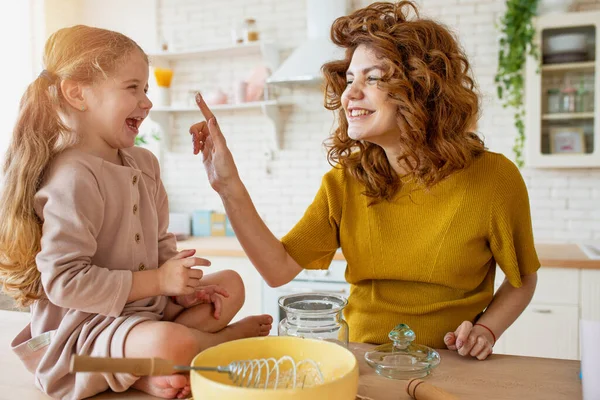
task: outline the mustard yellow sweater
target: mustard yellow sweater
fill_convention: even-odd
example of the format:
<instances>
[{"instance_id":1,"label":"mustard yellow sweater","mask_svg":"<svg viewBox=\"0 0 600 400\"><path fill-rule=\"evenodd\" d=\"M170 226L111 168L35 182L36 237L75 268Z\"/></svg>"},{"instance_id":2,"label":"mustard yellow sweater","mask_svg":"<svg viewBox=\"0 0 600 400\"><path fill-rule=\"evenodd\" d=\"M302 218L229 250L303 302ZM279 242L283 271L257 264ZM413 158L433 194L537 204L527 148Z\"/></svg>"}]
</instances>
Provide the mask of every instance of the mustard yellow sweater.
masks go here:
<instances>
[{"instance_id":1,"label":"mustard yellow sweater","mask_svg":"<svg viewBox=\"0 0 600 400\"><path fill-rule=\"evenodd\" d=\"M289 253L302 267L309 269L328 269L336 249L341 248L347 262L345 278L352 285L345 316L350 328L350 341L386 344L389 331L399 323L407 323L416 332L416 342L438 348L444 347L443 338L446 332L455 330L463 320L473 321L492 301L496 262L514 287L521 287L521 275L534 273L540 266L534 247L528 196L525 184L516 166L501 154L486 152L468 168L452 175L428 191L408 180L392 202L384 202L368 207L368 198L361 194L365 188L343 169L334 168L325 175L318 193L300 221L281 241Z\"/></svg>"}]
</instances>

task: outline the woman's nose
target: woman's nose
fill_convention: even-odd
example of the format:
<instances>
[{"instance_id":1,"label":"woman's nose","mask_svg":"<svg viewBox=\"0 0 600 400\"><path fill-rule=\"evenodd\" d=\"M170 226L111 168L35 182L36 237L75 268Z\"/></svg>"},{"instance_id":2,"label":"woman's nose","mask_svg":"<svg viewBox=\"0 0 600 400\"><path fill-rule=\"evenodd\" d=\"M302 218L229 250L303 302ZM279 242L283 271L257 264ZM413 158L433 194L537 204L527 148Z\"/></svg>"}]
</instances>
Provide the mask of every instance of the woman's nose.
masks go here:
<instances>
[{"instance_id":1,"label":"woman's nose","mask_svg":"<svg viewBox=\"0 0 600 400\"><path fill-rule=\"evenodd\" d=\"M364 95L362 89L359 82L355 81L351 83L347 86L346 93L347 98L352 99L359 99L363 97Z\"/></svg>"}]
</instances>

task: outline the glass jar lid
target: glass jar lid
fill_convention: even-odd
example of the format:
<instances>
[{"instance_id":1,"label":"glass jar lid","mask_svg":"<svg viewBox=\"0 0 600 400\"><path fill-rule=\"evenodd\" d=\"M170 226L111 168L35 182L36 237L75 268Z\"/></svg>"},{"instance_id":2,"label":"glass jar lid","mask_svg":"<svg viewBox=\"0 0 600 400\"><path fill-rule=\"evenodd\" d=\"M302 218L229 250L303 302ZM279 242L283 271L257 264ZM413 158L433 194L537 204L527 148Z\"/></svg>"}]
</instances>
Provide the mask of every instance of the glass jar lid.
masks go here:
<instances>
[{"instance_id":1,"label":"glass jar lid","mask_svg":"<svg viewBox=\"0 0 600 400\"><path fill-rule=\"evenodd\" d=\"M420 378L425 376L440 363L440 356L438 352L431 348L426 346L412 343L415 339L416 335L406 324L398 324L388 335L392 342L375 347L373 350L366 352L365 359L369 365L375 369L378 374L389 378L407 380L405 379Z\"/></svg>"},{"instance_id":2,"label":"glass jar lid","mask_svg":"<svg viewBox=\"0 0 600 400\"><path fill-rule=\"evenodd\" d=\"M333 313L337 313L343 310L347 304L347 300L344 296L327 293L310 292L312 293L298 293L280 297L278 302L280 307L288 313L292 313L296 315L324 315Z\"/></svg>"}]
</instances>

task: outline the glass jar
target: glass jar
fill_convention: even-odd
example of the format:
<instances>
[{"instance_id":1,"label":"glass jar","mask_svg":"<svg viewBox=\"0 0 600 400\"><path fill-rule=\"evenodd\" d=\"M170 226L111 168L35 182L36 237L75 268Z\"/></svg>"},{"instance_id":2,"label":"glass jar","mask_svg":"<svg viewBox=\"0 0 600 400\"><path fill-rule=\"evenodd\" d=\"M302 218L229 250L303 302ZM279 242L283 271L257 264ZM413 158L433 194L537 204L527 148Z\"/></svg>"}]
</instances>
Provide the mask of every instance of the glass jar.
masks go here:
<instances>
[{"instance_id":1,"label":"glass jar","mask_svg":"<svg viewBox=\"0 0 600 400\"><path fill-rule=\"evenodd\" d=\"M256 20L252 18L249 18L244 21L244 41L247 42L251 42L258 41L259 39L259 34L258 29L256 24Z\"/></svg>"},{"instance_id":2,"label":"glass jar","mask_svg":"<svg viewBox=\"0 0 600 400\"><path fill-rule=\"evenodd\" d=\"M588 112L593 111L594 108L593 103L594 99L593 98L593 94L594 92L587 89L582 82L579 87L576 94L576 112Z\"/></svg>"},{"instance_id":3,"label":"glass jar","mask_svg":"<svg viewBox=\"0 0 600 400\"><path fill-rule=\"evenodd\" d=\"M279 298L279 306L285 312L285 316L278 325L278 336L290 336L323 340L334 342L347 348L349 339L349 330L347 322L343 318L343 310L347 304L346 297L329 293L317 293L313 292L288 295Z\"/></svg>"},{"instance_id":4,"label":"glass jar","mask_svg":"<svg viewBox=\"0 0 600 400\"><path fill-rule=\"evenodd\" d=\"M561 93L561 112L566 113L570 113L575 112L576 108L575 109L576 89L570 86L563 89Z\"/></svg>"},{"instance_id":5,"label":"glass jar","mask_svg":"<svg viewBox=\"0 0 600 400\"><path fill-rule=\"evenodd\" d=\"M547 112L550 113L560 113L561 107L560 102L561 104L561 101L560 90L556 88L552 88L547 91Z\"/></svg>"}]
</instances>

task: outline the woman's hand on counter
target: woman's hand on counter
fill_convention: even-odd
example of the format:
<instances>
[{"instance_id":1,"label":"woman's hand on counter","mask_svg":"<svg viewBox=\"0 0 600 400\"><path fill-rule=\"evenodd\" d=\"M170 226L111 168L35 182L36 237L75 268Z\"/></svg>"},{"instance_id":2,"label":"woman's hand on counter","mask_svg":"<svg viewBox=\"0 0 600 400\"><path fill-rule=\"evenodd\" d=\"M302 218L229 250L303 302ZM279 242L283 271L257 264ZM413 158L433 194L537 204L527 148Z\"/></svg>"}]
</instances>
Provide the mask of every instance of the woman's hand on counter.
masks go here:
<instances>
[{"instance_id":1,"label":"woman's hand on counter","mask_svg":"<svg viewBox=\"0 0 600 400\"><path fill-rule=\"evenodd\" d=\"M453 332L449 332L444 336L444 341L448 349L457 351L462 356L468 356L475 357L480 360L484 360L492 353L495 340L491 332L481 325L474 325L469 321L465 321Z\"/></svg>"}]
</instances>

